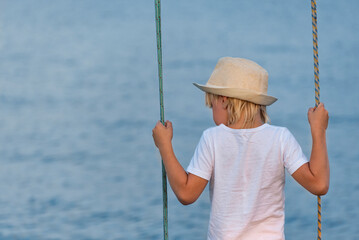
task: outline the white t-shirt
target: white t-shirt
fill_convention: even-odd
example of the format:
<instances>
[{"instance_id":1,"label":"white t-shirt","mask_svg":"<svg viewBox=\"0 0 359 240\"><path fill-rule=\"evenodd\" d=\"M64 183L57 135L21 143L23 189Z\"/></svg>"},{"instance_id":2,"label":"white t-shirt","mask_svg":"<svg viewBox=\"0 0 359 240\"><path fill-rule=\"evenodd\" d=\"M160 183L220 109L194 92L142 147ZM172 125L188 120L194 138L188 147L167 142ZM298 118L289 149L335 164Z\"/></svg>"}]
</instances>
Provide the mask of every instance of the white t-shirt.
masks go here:
<instances>
[{"instance_id":1,"label":"white t-shirt","mask_svg":"<svg viewBox=\"0 0 359 240\"><path fill-rule=\"evenodd\" d=\"M256 128L248 129L232 129L222 124L205 130L197 147L193 157L187 169L188 172L210 181L210 188L211 210L208 233L208 240L284 240L284 199L285 167L291 175L301 166L308 161L298 143L287 128L264 124Z\"/></svg>"}]
</instances>

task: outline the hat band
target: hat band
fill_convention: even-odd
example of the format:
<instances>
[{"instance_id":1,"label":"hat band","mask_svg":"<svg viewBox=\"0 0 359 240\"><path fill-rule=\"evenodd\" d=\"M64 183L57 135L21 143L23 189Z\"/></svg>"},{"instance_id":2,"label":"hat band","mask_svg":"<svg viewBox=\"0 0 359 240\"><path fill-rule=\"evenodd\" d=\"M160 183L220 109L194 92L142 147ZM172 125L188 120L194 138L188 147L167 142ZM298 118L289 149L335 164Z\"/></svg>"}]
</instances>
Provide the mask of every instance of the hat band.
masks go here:
<instances>
[{"instance_id":1,"label":"hat band","mask_svg":"<svg viewBox=\"0 0 359 240\"><path fill-rule=\"evenodd\" d=\"M194 85L203 91L217 95L230 97L248 101L256 104L268 106L275 102L277 99L274 97L270 96L265 93L258 92L253 90L247 89L236 88L222 87L211 85L202 85L195 83L193 83Z\"/></svg>"}]
</instances>

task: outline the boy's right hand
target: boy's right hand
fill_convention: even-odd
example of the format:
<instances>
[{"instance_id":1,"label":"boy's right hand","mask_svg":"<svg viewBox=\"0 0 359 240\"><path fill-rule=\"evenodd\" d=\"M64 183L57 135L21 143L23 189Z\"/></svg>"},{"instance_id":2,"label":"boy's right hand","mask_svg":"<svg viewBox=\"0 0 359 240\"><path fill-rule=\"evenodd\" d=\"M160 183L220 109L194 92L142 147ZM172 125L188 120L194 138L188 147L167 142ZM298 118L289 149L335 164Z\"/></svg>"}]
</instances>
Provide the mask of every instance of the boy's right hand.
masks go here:
<instances>
[{"instance_id":1,"label":"boy's right hand","mask_svg":"<svg viewBox=\"0 0 359 240\"><path fill-rule=\"evenodd\" d=\"M320 131L324 131L324 133L328 126L328 122L329 118L328 112L325 108L323 103L321 103L317 106L319 107L310 108L308 111L308 120L311 127L312 134L314 132Z\"/></svg>"}]
</instances>

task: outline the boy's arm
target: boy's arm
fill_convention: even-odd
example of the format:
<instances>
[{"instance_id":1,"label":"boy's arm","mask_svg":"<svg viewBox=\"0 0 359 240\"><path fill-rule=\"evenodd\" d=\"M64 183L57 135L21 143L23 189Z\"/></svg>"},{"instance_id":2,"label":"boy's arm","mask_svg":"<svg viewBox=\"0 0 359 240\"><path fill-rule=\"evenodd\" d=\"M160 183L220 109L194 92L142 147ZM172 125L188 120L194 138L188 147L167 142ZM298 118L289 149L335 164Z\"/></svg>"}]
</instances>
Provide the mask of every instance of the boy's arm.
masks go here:
<instances>
[{"instance_id":1,"label":"boy's arm","mask_svg":"<svg viewBox=\"0 0 359 240\"><path fill-rule=\"evenodd\" d=\"M169 121L167 121L164 127L161 122L158 122L153 130L153 136L155 143L159 150L165 167L169 182L171 187L178 199L182 204L187 205L192 203L196 201L207 185L208 181L195 175L186 172L180 164L177 159L174 153L171 141L173 134L172 123Z\"/></svg>"},{"instance_id":2,"label":"boy's arm","mask_svg":"<svg viewBox=\"0 0 359 240\"><path fill-rule=\"evenodd\" d=\"M326 141L326 131L328 124L328 113L321 102L317 108L310 108L308 112L308 119L311 127L312 143L312 150L310 158L310 162L303 165L296 171L292 175L295 180L310 192L316 195L324 195L328 192L329 186L330 171L329 164Z\"/></svg>"}]
</instances>

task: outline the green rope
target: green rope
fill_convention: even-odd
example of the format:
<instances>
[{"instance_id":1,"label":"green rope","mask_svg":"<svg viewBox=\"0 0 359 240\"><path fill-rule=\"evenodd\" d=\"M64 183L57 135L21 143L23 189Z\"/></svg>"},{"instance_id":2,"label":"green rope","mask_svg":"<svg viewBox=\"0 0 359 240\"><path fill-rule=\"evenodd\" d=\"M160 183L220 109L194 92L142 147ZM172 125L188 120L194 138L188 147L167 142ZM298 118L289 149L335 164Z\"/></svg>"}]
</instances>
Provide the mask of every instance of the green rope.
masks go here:
<instances>
[{"instance_id":1,"label":"green rope","mask_svg":"<svg viewBox=\"0 0 359 240\"><path fill-rule=\"evenodd\" d=\"M158 70L159 80L159 85L160 107L160 119L163 125L164 123L165 125L164 116L163 92L163 86L162 63L162 55L161 32L161 9L160 0L155 0L155 11L156 25L157 47ZM164 239L167 240L168 238L168 214L167 191L167 180L166 173L164 165L162 160L162 182L163 204L163 223Z\"/></svg>"},{"instance_id":2,"label":"green rope","mask_svg":"<svg viewBox=\"0 0 359 240\"><path fill-rule=\"evenodd\" d=\"M320 95L319 74L319 70L318 49L318 45L317 24L317 17L316 0L311 0L312 18L312 26L313 44L313 48L314 68L314 72L315 92L315 104L317 107L320 103ZM318 220L318 231L317 240L321 240L321 197L317 195Z\"/></svg>"}]
</instances>

